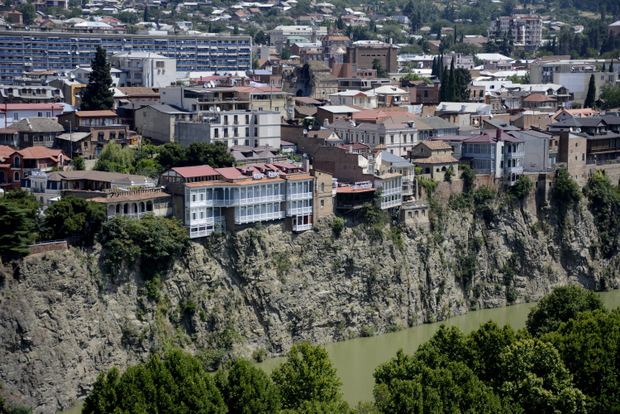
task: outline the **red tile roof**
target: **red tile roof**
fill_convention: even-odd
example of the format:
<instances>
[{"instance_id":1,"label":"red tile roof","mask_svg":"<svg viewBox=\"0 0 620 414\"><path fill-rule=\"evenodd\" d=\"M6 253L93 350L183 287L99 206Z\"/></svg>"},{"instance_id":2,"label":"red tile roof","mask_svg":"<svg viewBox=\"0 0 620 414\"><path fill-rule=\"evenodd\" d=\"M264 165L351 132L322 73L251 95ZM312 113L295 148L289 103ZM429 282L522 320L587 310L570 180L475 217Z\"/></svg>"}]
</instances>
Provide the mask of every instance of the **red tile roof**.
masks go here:
<instances>
[{"instance_id":1,"label":"red tile roof","mask_svg":"<svg viewBox=\"0 0 620 414\"><path fill-rule=\"evenodd\" d=\"M180 167L172 168L172 170L176 172L180 175L185 178L189 178L207 176L215 176L219 175L215 169L210 166L206 165L198 166Z\"/></svg>"},{"instance_id":2,"label":"red tile roof","mask_svg":"<svg viewBox=\"0 0 620 414\"><path fill-rule=\"evenodd\" d=\"M34 147L30 147L17 151L25 159L41 159L50 158L58 162L59 160L59 156L62 154L65 161L71 160L61 150L57 149L52 149L40 146L36 146Z\"/></svg>"},{"instance_id":3,"label":"red tile roof","mask_svg":"<svg viewBox=\"0 0 620 414\"><path fill-rule=\"evenodd\" d=\"M54 103L55 104L13 104L9 103L7 104L0 104L0 113L4 113L7 110L50 110L55 111L62 112L63 108L63 105Z\"/></svg>"}]
</instances>

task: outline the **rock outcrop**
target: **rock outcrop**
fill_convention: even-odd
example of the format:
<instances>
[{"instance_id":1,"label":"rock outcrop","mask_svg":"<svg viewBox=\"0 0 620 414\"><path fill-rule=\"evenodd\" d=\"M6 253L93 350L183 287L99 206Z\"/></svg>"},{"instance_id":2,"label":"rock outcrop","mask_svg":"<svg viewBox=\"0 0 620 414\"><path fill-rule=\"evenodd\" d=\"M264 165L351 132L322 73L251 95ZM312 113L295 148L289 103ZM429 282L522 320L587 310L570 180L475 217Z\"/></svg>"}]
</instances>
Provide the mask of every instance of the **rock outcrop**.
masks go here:
<instances>
[{"instance_id":1,"label":"rock outcrop","mask_svg":"<svg viewBox=\"0 0 620 414\"><path fill-rule=\"evenodd\" d=\"M538 217L516 206L497 207L484 213L445 212L436 232L387 225L383 230L352 223L338 237L333 233L329 217L312 230L298 235L287 232L279 225L267 225L224 236L215 236L201 243L193 243L185 256L177 260L165 275L140 275L137 270L128 269L118 273L106 272L105 257L98 249L33 254L12 267L6 266L0 271L0 393L12 404L25 404L37 413L51 413L67 408L86 395L99 372L144 361L151 353L178 346L199 355L207 364L214 364L231 355L258 356L283 355L294 342L306 339L321 343L386 332L465 313L470 310L536 300L559 284L578 283L590 288L618 288L618 260L602 261L593 244L598 234L586 207L571 213L563 232L544 212Z\"/></svg>"}]
</instances>

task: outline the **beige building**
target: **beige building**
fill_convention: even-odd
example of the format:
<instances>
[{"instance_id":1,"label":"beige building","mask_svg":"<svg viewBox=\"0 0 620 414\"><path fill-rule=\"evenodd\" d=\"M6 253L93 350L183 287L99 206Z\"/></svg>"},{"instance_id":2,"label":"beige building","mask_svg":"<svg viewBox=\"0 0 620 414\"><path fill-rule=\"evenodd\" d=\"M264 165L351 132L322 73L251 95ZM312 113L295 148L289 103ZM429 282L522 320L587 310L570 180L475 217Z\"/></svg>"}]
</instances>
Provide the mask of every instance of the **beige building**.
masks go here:
<instances>
[{"instance_id":1,"label":"beige building","mask_svg":"<svg viewBox=\"0 0 620 414\"><path fill-rule=\"evenodd\" d=\"M146 138L162 142L173 142L175 135L175 123L182 121L191 121L195 116L194 112L183 111L166 104L160 104L158 103L145 106L135 111L135 122L137 130Z\"/></svg>"},{"instance_id":2,"label":"beige building","mask_svg":"<svg viewBox=\"0 0 620 414\"><path fill-rule=\"evenodd\" d=\"M446 172L451 169L456 178L458 171L458 160L452 156L452 147L443 141L422 141L415 146L410 152L409 156L413 164L422 169L421 176L425 178L430 178L437 181L444 181Z\"/></svg>"}]
</instances>

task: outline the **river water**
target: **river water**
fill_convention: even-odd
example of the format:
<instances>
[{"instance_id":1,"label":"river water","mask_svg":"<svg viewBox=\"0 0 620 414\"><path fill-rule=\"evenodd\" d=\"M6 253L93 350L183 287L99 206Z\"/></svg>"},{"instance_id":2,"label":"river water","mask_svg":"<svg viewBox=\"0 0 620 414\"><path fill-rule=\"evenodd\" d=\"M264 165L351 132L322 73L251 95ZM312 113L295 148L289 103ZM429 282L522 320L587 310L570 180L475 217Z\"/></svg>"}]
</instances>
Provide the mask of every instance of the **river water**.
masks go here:
<instances>
[{"instance_id":1,"label":"river water","mask_svg":"<svg viewBox=\"0 0 620 414\"><path fill-rule=\"evenodd\" d=\"M407 353L412 353L423 343L430 339L442 323L455 326L467 334L489 320L493 320L500 325L510 324L515 329L523 328L528 314L535 303L529 303L506 307L476 311L441 322L420 325L397 332L366 338L361 338L325 345L331 359L343 384L342 388L345 400L354 407L359 401L369 401L373 399L372 390L374 385L373 374L376 367L394 357L400 347ZM608 309L613 309L620 306L620 290L599 293ZM282 357L270 359L256 365L269 373L286 359ZM63 414L78 414L82 404L79 404Z\"/></svg>"},{"instance_id":2,"label":"river water","mask_svg":"<svg viewBox=\"0 0 620 414\"><path fill-rule=\"evenodd\" d=\"M394 357L400 347L407 353L412 353L423 343L430 339L442 323L455 326L467 333L478 328L482 323L493 320L500 325L510 324L514 329L524 328L528 313L535 303L527 303L506 307L474 311L442 322L420 325L397 332L366 338L360 338L325 345L331 359L343 384L342 388L345 400L354 407L360 401L369 401L373 399L372 392L374 384L373 373L376 367ZM620 289L615 291L599 293L608 309L613 309L620 306ZM257 365L269 373L286 358L282 357L270 359Z\"/></svg>"}]
</instances>

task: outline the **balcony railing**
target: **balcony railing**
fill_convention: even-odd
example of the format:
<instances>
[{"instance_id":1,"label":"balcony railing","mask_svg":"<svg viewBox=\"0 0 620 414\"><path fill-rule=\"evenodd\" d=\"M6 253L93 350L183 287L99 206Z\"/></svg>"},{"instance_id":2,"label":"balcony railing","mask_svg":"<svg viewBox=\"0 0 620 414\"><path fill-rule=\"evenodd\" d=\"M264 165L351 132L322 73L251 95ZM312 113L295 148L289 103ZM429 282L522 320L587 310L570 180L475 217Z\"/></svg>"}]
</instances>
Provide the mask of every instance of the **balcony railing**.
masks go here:
<instances>
[{"instance_id":1,"label":"balcony railing","mask_svg":"<svg viewBox=\"0 0 620 414\"><path fill-rule=\"evenodd\" d=\"M296 232L306 231L312 229L312 224L310 223L308 224L299 224L297 225L293 224L292 229Z\"/></svg>"},{"instance_id":2,"label":"balcony railing","mask_svg":"<svg viewBox=\"0 0 620 414\"><path fill-rule=\"evenodd\" d=\"M286 199L287 201L294 200L300 200L311 199L312 197L312 192L305 192L303 193L287 194Z\"/></svg>"},{"instance_id":3,"label":"balcony railing","mask_svg":"<svg viewBox=\"0 0 620 414\"><path fill-rule=\"evenodd\" d=\"M524 158L524 152L512 152L508 153L505 153L504 156L507 159Z\"/></svg>"},{"instance_id":4,"label":"balcony railing","mask_svg":"<svg viewBox=\"0 0 620 414\"><path fill-rule=\"evenodd\" d=\"M287 213L289 215L307 215L312 214L312 209L311 205L306 207L290 208Z\"/></svg>"},{"instance_id":5,"label":"balcony railing","mask_svg":"<svg viewBox=\"0 0 620 414\"><path fill-rule=\"evenodd\" d=\"M265 213L256 214L248 215L241 215L235 216L235 224L243 224L264 221L283 219L285 216L285 211L277 211L279 212Z\"/></svg>"}]
</instances>

